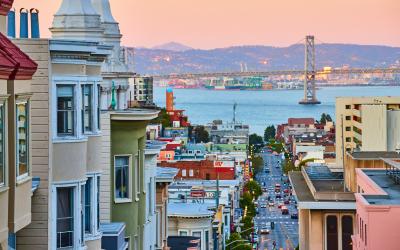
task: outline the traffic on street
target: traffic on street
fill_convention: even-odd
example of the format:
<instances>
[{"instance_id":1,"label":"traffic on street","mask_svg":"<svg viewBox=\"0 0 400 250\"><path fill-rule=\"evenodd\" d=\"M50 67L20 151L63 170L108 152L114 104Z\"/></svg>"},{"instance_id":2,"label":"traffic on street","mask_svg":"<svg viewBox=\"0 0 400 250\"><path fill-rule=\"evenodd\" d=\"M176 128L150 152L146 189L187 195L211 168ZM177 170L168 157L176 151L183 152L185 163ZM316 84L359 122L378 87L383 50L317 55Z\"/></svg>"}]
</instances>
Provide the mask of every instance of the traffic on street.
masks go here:
<instances>
[{"instance_id":1,"label":"traffic on street","mask_svg":"<svg viewBox=\"0 0 400 250\"><path fill-rule=\"evenodd\" d=\"M290 184L287 176L283 174L281 164L282 159L281 155L275 154L271 150L266 150L261 152L264 162L263 170L255 178L263 189L263 193L256 202L256 211L257 215L254 219L254 242L256 242L259 250L287 249L291 250L296 248L298 244L298 218L297 205L292 192Z\"/></svg>"}]
</instances>

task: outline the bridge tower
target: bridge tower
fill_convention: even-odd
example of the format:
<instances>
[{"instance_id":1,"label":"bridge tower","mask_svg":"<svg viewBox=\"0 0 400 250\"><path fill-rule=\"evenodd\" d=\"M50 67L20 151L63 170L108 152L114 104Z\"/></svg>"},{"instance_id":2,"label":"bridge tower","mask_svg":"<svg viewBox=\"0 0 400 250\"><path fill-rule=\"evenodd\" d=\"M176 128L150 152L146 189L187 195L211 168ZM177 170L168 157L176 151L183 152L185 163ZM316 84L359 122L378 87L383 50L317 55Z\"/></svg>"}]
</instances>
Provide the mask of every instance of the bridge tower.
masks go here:
<instances>
[{"instance_id":1,"label":"bridge tower","mask_svg":"<svg viewBox=\"0 0 400 250\"><path fill-rule=\"evenodd\" d=\"M307 35L305 39L305 65L304 78L305 76L304 83L304 99L303 99L298 103L301 104L320 104L321 102L317 100L316 96L315 79L316 74L315 61L315 55L314 36L308 35Z\"/></svg>"}]
</instances>

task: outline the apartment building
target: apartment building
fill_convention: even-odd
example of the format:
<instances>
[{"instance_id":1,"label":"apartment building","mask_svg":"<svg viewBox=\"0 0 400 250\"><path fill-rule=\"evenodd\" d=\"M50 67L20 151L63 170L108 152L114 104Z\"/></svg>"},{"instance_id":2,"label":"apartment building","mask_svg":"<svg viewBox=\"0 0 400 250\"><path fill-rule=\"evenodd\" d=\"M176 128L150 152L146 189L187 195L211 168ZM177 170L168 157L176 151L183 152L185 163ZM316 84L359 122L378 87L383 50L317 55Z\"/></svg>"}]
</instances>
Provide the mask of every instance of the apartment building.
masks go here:
<instances>
[{"instance_id":1,"label":"apartment building","mask_svg":"<svg viewBox=\"0 0 400 250\"><path fill-rule=\"evenodd\" d=\"M289 179L293 186L293 193L298 201L299 225L299 249L316 250L327 250L331 249L348 250L352 250L352 241L351 237L355 230L355 198L353 193L345 190L344 186L343 173L333 172L326 166L317 164L311 164L305 167L299 172L289 172Z\"/></svg>"},{"instance_id":2,"label":"apartment building","mask_svg":"<svg viewBox=\"0 0 400 250\"><path fill-rule=\"evenodd\" d=\"M394 151L400 147L400 97L385 96L387 97L342 97L336 98L336 164L343 167L344 152L349 151Z\"/></svg>"},{"instance_id":3,"label":"apartment building","mask_svg":"<svg viewBox=\"0 0 400 250\"><path fill-rule=\"evenodd\" d=\"M131 79L130 84L130 102L132 106L143 107L151 107L155 105L153 99L153 77L149 76L142 76L138 75Z\"/></svg>"},{"instance_id":4,"label":"apartment building","mask_svg":"<svg viewBox=\"0 0 400 250\"><path fill-rule=\"evenodd\" d=\"M32 132L31 122L32 76L36 71L38 65L17 47L12 41L7 38L6 17L8 11L12 8L13 0L0 0L0 116L0 228L0 249L15 249L16 232L18 233L31 223L31 198L33 190L32 183L32 153L31 138Z\"/></svg>"},{"instance_id":5,"label":"apartment building","mask_svg":"<svg viewBox=\"0 0 400 250\"><path fill-rule=\"evenodd\" d=\"M101 71L103 63L112 52L113 47L99 42L104 31L101 26L100 17L87 1L65 0L55 15L51 29L53 39L20 39L14 40L20 48L39 62L39 71L34 75L32 92L36 97L32 99L32 172L42 179L39 188L32 200L32 222L28 227L17 233L17 249L82 249L101 249L101 234L99 216L100 180L103 168L100 156L102 151L101 145L102 137L100 126L100 85L102 81Z\"/></svg>"}]
</instances>

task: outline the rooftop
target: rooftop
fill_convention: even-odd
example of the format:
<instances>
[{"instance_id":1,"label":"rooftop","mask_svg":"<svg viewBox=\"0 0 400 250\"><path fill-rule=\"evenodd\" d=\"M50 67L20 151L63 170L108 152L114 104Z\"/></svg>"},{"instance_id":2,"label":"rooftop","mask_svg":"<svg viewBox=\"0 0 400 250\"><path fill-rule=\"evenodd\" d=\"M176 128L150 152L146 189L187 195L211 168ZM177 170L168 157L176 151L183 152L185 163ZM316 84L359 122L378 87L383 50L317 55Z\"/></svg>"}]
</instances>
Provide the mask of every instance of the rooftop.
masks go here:
<instances>
[{"instance_id":1,"label":"rooftop","mask_svg":"<svg viewBox=\"0 0 400 250\"><path fill-rule=\"evenodd\" d=\"M179 171L179 169L166 167L157 167L156 170L156 182L172 182Z\"/></svg>"},{"instance_id":2,"label":"rooftop","mask_svg":"<svg viewBox=\"0 0 400 250\"><path fill-rule=\"evenodd\" d=\"M183 181L178 181L174 183L169 186L169 189L176 188L181 188L184 186L188 187L197 186L212 187L216 187L217 183L217 180L187 180ZM219 180L219 186L238 186L239 184L239 180Z\"/></svg>"},{"instance_id":3,"label":"rooftop","mask_svg":"<svg viewBox=\"0 0 400 250\"><path fill-rule=\"evenodd\" d=\"M387 194L385 195L376 195L360 194L365 198L369 204L374 205L400 205L400 184L396 184L394 180L387 174L386 170L382 169L360 169L366 175Z\"/></svg>"},{"instance_id":4,"label":"rooftop","mask_svg":"<svg viewBox=\"0 0 400 250\"><path fill-rule=\"evenodd\" d=\"M203 218L212 217L214 214L214 212L209 210L209 204L186 203L185 203L169 203L167 209L168 213L168 217L174 217L195 218Z\"/></svg>"},{"instance_id":5,"label":"rooftop","mask_svg":"<svg viewBox=\"0 0 400 250\"><path fill-rule=\"evenodd\" d=\"M389 158L393 159L400 158L400 154L394 151L389 152L387 151L358 151L360 152L354 151L356 152L347 152L348 155L354 159L359 160L365 160L363 159L370 160L377 160L383 158Z\"/></svg>"},{"instance_id":6,"label":"rooftop","mask_svg":"<svg viewBox=\"0 0 400 250\"><path fill-rule=\"evenodd\" d=\"M146 109L130 108L132 109L123 110L119 110L111 111L111 120L130 121L146 121L151 120L157 117L159 112L159 110L153 109Z\"/></svg>"}]
</instances>

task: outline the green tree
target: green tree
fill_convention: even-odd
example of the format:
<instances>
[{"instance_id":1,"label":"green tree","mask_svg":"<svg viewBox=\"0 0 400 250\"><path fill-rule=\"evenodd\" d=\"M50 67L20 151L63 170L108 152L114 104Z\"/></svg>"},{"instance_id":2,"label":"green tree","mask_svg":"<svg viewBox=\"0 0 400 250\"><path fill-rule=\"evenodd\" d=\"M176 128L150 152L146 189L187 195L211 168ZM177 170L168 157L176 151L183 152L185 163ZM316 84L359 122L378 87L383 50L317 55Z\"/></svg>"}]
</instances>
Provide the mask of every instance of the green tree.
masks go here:
<instances>
[{"instance_id":1,"label":"green tree","mask_svg":"<svg viewBox=\"0 0 400 250\"><path fill-rule=\"evenodd\" d=\"M274 139L276 134L276 130L274 125L271 125L267 127L264 132L264 141L266 141L266 142L270 140L270 139Z\"/></svg>"},{"instance_id":2,"label":"green tree","mask_svg":"<svg viewBox=\"0 0 400 250\"><path fill-rule=\"evenodd\" d=\"M251 234L253 230L249 229L252 228L254 228L253 217L251 216L247 216L243 218L241 222L242 223L244 224L241 231L242 231L241 234L242 238L243 238L247 239Z\"/></svg>"},{"instance_id":3,"label":"green tree","mask_svg":"<svg viewBox=\"0 0 400 250\"><path fill-rule=\"evenodd\" d=\"M332 122L333 121L330 115L328 113L326 116L326 121L328 122Z\"/></svg>"},{"instance_id":4,"label":"green tree","mask_svg":"<svg viewBox=\"0 0 400 250\"><path fill-rule=\"evenodd\" d=\"M244 210L246 206L249 207L253 205L254 205L253 202L253 196L248 192L244 192L239 202L240 208L242 208Z\"/></svg>"},{"instance_id":5,"label":"green tree","mask_svg":"<svg viewBox=\"0 0 400 250\"><path fill-rule=\"evenodd\" d=\"M320 123L322 124L326 124L326 114L324 113L321 114Z\"/></svg>"},{"instance_id":6,"label":"green tree","mask_svg":"<svg viewBox=\"0 0 400 250\"><path fill-rule=\"evenodd\" d=\"M204 126L201 125L199 126L194 127L192 132L192 136L195 140L198 143L202 142L205 143L209 142L209 134L207 130L206 130Z\"/></svg>"},{"instance_id":7,"label":"green tree","mask_svg":"<svg viewBox=\"0 0 400 250\"><path fill-rule=\"evenodd\" d=\"M165 108L162 108L159 113L157 118L154 119L150 122L153 124L162 124L163 129L164 128L173 126L172 125L172 121L171 123L170 117L167 113Z\"/></svg>"},{"instance_id":8,"label":"green tree","mask_svg":"<svg viewBox=\"0 0 400 250\"><path fill-rule=\"evenodd\" d=\"M263 146L264 146L264 142L262 137L254 133L249 136L249 143L250 151L254 150L254 152L249 152L252 153L258 153Z\"/></svg>"},{"instance_id":9,"label":"green tree","mask_svg":"<svg viewBox=\"0 0 400 250\"><path fill-rule=\"evenodd\" d=\"M239 245L240 243L241 245L241 241L238 241L242 239L240 234L236 232L230 235L229 239L226 240L226 245L230 244L229 246L228 250L229 249L233 248ZM237 241L239 242L234 242ZM233 243L231 244L229 243Z\"/></svg>"},{"instance_id":10,"label":"green tree","mask_svg":"<svg viewBox=\"0 0 400 250\"><path fill-rule=\"evenodd\" d=\"M245 184L245 188L252 196L254 200L257 200L260 195L262 195L262 190L260 185L256 181L252 180L250 181L249 181Z\"/></svg>"},{"instance_id":11,"label":"green tree","mask_svg":"<svg viewBox=\"0 0 400 250\"><path fill-rule=\"evenodd\" d=\"M289 158L284 158L286 159L282 162L283 172L286 174L291 171L295 171L297 170L294 164Z\"/></svg>"},{"instance_id":12,"label":"green tree","mask_svg":"<svg viewBox=\"0 0 400 250\"><path fill-rule=\"evenodd\" d=\"M301 168L306 166L308 162L313 162L317 159L315 158L311 158L304 160L300 161L299 165L298 166L299 172L301 169Z\"/></svg>"},{"instance_id":13,"label":"green tree","mask_svg":"<svg viewBox=\"0 0 400 250\"><path fill-rule=\"evenodd\" d=\"M262 157L257 155L253 155L251 158L251 161L254 175L256 175L262 171L263 170L264 162Z\"/></svg>"}]
</instances>

